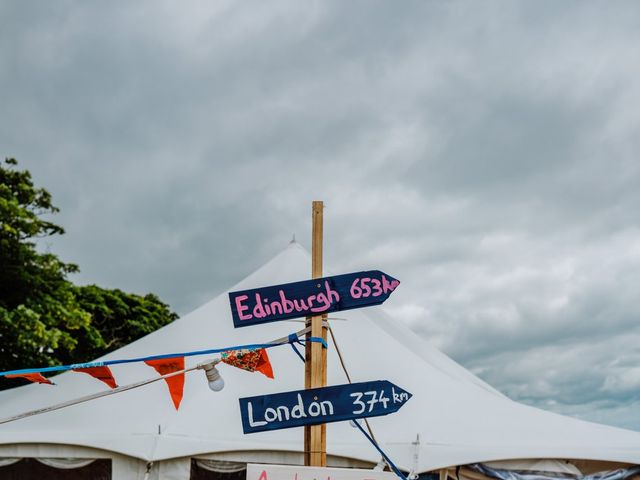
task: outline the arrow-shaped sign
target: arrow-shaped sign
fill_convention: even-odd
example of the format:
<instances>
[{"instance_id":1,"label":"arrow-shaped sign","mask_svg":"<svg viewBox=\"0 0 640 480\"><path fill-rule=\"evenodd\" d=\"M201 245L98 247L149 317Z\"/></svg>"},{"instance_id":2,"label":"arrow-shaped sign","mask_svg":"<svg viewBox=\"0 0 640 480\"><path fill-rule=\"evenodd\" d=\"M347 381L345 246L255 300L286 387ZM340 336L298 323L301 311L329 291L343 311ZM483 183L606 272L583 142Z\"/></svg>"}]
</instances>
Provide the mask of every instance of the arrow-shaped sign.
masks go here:
<instances>
[{"instance_id":1,"label":"arrow-shaped sign","mask_svg":"<svg viewBox=\"0 0 640 480\"><path fill-rule=\"evenodd\" d=\"M381 271L373 270L303 281L228 293L235 328L257 324L344 310L352 309L381 304L386 300L399 284L399 281Z\"/></svg>"},{"instance_id":2,"label":"arrow-shaped sign","mask_svg":"<svg viewBox=\"0 0 640 480\"><path fill-rule=\"evenodd\" d=\"M294 391L239 399L244 433L250 433L363 418L386 415L397 411L412 397L410 393L386 380L373 381Z\"/></svg>"}]
</instances>

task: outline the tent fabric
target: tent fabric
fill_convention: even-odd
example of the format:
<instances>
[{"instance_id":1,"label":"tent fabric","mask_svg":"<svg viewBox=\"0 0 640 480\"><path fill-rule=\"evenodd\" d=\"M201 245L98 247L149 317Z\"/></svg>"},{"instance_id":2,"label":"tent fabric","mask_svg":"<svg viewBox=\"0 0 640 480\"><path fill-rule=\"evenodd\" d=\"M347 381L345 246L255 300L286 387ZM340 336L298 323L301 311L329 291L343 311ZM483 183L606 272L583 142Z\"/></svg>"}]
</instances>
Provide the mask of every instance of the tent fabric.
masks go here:
<instances>
[{"instance_id":1,"label":"tent fabric","mask_svg":"<svg viewBox=\"0 0 640 480\"><path fill-rule=\"evenodd\" d=\"M390 457L404 470L412 470L417 453L417 473L458 465L507 459L565 458L640 463L640 433L578 420L538 409L512 401L418 337L402 323L385 314L381 306L340 312L338 321L329 319L354 382L386 379L414 394L411 400L396 414L369 419L377 439ZM280 458L284 455L300 455L303 443L302 428L243 435L237 398L304 388L304 366L288 347L276 347L268 351L276 380L219 364L226 385L223 392L210 392L203 372L197 371L185 375L184 396L180 410L176 411L161 382L64 409L0 426L0 445L17 444L84 446L112 455L141 460L142 464L237 452L261 452L268 458ZM270 341L301 329L300 321L283 321L234 330L226 292L191 313L157 331L104 357L113 359ZM0 392L0 414L5 417L96 392L106 387L88 376L68 372L53 377L57 386L28 385ZM231 291L309 279L310 255L297 244L292 244L261 268L231 288ZM330 457L356 462L378 463L379 455L358 431L344 421L327 426L327 452ZM150 378L149 367L141 363L111 367L120 386ZM328 350L328 385L347 383L331 341ZM197 356L184 359L187 368L206 360ZM412 444L417 434L422 441L418 447ZM366 266L379 269L385 265Z\"/></svg>"}]
</instances>

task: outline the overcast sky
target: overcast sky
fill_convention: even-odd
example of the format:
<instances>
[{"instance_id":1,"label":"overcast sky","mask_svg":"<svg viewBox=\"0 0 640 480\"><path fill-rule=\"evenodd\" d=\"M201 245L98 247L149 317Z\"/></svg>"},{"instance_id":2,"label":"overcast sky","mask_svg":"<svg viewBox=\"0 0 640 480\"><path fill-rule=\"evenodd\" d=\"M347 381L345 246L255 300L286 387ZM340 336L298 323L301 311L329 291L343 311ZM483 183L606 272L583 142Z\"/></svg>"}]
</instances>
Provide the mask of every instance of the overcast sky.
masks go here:
<instances>
[{"instance_id":1,"label":"overcast sky","mask_svg":"<svg viewBox=\"0 0 640 480\"><path fill-rule=\"evenodd\" d=\"M385 309L513 399L566 414L640 430L640 6L639 2L505 1L288 1L146 2L0 2L0 155L15 158L53 195L66 235L42 245L83 269L73 280L141 293L155 292L182 315L212 298L284 249L293 234L309 249L311 200L325 200L325 259L335 273L379 267L404 282Z\"/></svg>"}]
</instances>

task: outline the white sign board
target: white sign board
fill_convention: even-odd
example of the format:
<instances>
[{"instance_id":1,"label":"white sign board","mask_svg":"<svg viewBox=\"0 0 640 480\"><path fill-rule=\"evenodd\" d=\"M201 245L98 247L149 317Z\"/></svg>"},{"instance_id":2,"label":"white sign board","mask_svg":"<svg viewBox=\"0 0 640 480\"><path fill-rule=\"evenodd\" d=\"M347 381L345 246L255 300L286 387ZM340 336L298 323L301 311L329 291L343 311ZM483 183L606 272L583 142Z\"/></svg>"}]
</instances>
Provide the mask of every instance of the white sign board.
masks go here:
<instances>
[{"instance_id":1,"label":"white sign board","mask_svg":"<svg viewBox=\"0 0 640 480\"><path fill-rule=\"evenodd\" d=\"M282 465L247 464L247 475L246 480L398 480L395 473L360 469L311 467Z\"/></svg>"}]
</instances>

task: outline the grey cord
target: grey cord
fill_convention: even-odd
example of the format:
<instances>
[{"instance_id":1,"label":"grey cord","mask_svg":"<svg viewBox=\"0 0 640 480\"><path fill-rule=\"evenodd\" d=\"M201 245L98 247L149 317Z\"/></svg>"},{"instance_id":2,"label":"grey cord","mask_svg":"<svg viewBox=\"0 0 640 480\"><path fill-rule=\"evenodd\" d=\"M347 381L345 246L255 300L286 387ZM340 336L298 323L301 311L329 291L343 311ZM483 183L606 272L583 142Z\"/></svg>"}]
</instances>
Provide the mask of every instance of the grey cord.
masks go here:
<instances>
[{"instance_id":1,"label":"grey cord","mask_svg":"<svg viewBox=\"0 0 640 480\"><path fill-rule=\"evenodd\" d=\"M349 383L353 383L347 369L340 349L338 345L333 331L331 327L328 323L326 325L328 329L332 339L332 341L336 349L340 363ZM363 418L368 431L373 440L377 443L377 441L370 425L367 418Z\"/></svg>"}]
</instances>

